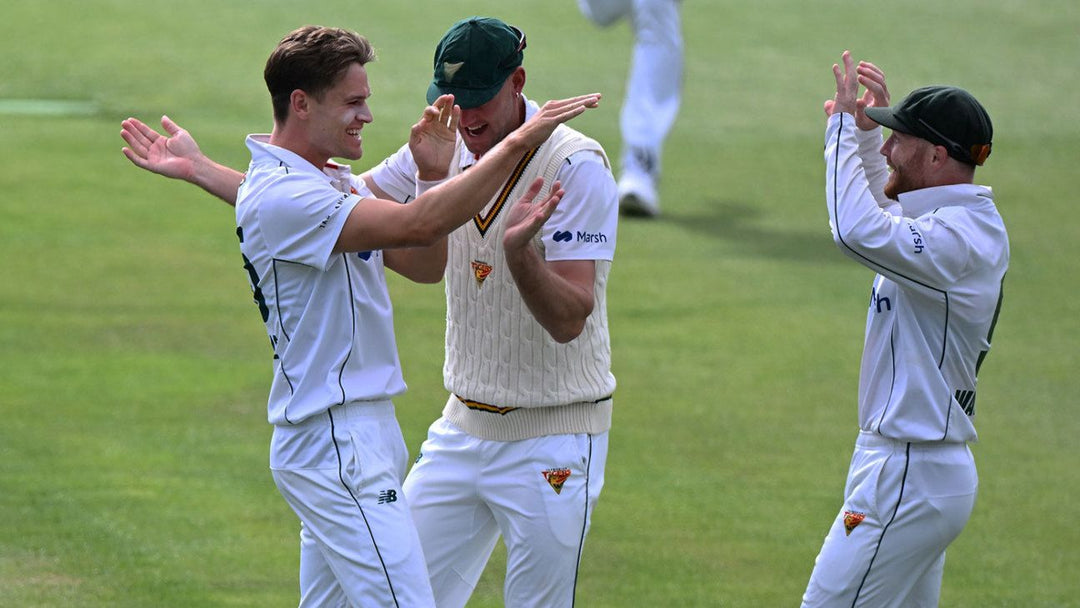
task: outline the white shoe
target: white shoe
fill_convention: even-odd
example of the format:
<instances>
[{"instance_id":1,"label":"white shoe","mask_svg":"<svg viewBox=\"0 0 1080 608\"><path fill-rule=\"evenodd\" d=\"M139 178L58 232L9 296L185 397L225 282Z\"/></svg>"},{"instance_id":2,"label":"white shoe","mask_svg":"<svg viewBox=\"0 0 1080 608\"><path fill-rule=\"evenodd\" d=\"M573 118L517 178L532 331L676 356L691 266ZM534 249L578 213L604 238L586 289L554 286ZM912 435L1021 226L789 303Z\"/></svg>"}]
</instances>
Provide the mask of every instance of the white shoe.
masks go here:
<instances>
[{"instance_id":1,"label":"white shoe","mask_svg":"<svg viewBox=\"0 0 1080 608\"><path fill-rule=\"evenodd\" d=\"M643 217L654 217L658 215L660 210L657 189L652 177L644 173L628 171L624 173L617 184L617 188L620 210L624 215Z\"/></svg>"}]
</instances>

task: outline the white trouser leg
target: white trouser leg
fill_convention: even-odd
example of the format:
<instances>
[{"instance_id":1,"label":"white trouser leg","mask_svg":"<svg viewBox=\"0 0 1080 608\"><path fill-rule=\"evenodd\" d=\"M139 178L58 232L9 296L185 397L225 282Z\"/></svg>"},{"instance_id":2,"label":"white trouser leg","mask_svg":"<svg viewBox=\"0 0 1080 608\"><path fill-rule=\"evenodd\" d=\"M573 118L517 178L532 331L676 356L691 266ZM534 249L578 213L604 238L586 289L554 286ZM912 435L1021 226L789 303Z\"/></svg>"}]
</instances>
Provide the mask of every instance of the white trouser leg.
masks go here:
<instances>
[{"instance_id":1,"label":"white trouser leg","mask_svg":"<svg viewBox=\"0 0 1080 608\"><path fill-rule=\"evenodd\" d=\"M642 170L655 178L659 176L662 145L676 118L680 107L683 76L683 45L679 3L674 0L634 0L632 18L635 40L626 92L620 115L620 124L623 143L623 170Z\"/></svg>"}]
</instances>

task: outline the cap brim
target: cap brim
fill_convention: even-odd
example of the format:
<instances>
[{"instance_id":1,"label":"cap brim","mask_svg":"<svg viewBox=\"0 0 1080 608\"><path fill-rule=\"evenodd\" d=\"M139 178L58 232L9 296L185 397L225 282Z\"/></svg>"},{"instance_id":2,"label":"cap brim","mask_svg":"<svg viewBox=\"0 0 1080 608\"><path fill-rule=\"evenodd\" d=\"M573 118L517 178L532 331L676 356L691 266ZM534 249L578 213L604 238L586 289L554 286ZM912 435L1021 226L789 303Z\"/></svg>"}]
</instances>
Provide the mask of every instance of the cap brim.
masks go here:
<instances>
[{"instance_id":1,"label":"cap brim","mask_svg":"<svg viewBox=\"0 0 1080 608\"><path fill-rule=\"evenodd\" d=\"M463 109L472 109L483 105L492 99L495 95L503 86L502 82L495 86L487 89L466 89L440 86L437 82L432 82L429 86L427 93L427 100L428 104L433 104L438 97L445 94L453 94L455 99L454 103Z\"/></svg>"},{"instance_id":2,"label":"cap brim","mask_svg":"<svg viewBox=\"0 0 1080 608\"><path fill-rule=\"evenodd\" d=\"M892 130L907 134L911 134L913 130L897 117L892 108L884 107L868 107L864 110L867 117L879 124Z\"/></svg>"}]
</instances>

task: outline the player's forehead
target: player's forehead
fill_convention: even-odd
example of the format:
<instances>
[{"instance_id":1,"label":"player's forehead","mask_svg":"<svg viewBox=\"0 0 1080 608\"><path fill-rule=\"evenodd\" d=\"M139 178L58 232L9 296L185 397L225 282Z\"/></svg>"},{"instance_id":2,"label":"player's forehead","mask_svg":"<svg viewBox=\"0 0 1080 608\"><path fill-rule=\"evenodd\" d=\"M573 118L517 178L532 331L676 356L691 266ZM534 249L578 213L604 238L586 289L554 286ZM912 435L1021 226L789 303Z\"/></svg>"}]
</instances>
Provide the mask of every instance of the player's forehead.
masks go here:
<instances>
[{"instance_id":1,"label":"player's forehead","mask_svg":"<svg viewBox=\"0 0 1080 608\"><path fill-rule=\"evenodd\" d=\"M366 99L371 96L371 88L365 66L358 63L352 63L341 75L327 92L331 96L340 99Z\"/></svg>"}]
</instances>

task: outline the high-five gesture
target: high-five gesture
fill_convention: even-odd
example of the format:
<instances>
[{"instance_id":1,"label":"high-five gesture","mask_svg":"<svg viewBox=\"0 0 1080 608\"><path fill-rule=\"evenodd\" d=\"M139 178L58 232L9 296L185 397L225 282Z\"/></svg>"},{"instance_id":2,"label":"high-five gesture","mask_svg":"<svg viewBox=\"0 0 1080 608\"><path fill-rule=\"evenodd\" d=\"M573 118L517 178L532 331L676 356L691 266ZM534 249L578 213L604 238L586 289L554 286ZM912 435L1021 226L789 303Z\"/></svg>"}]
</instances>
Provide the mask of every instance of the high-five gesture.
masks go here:
<instances>
[{"instance_id":1,"label":"high-five gesture","mask_svg":"<svg viewBox=\"0 0 1080 608\"><path fill-rule=\"evenodd\" d=\"M420 120L411 129L409 143L410 151L417 165L419 179L427 181L441 180L447 176L456 144L456 133L461 114L461 108L454 104L454 95L442 95L431 105L425 108Z\"/></svg>"},{"instance_id":2,"label":"high-five gesture","mask_svg":"<svg viewBox=\"0 0 1080 608\"><path fill-rule=\"evenodd\" d=\"M600 92L564 99L547 101L534 116L511 134L507 139L514 137L519 139L529 148L536 147L548 139L558 125L566 122L582 114L585 110L598 107L601 96Z\"/></svg>"},{"instance_id":3,"label":"high-five gesture","mask_svg":"<svg viewBox=\"0 0 1080 608\"><path fill-rule=\"evenodd\" d=\"M849 51L845 50L842 54L843 67L835 63L832 68L836 83L836 96L823 104L827 117L836 112L845 112L856 116L856 125L862 130L871 130L879 126L866 116L864 111L866 107L889 107L889 95L883 71L872 63L860 61L856 67ZM861 97L857 96L859 85L863 85L866 89Z\"/></svg>"},{"instance_id":4,"label":"high-five gesture","mask_svg":"<svg viewBox=\"0 0 1080 608\"><path fill-rule=\"evenodd\" d=\"M136 118L128 118L122 122L121 136L129 146L123 148L123 153L136 166L167 177L191 181L196 169L196 163L203 155L198 145L188 132L163 114L161 121L162 126L168 136L162 135Z\"/></svg>"},{"instance_id":5,"label":"high-five gesture","mask_svg":"<svg viewBox=\"0 0 1080 608\"><path fill-rule=\"evenodd\" d=\"M873 63L860 61L857 67L858 80L866 89L862 97L856 101L856 124L860 130L872 130L879 125L864 114L867 107L888 107L890 103L890 96L886 85L884 72Z\"/></svg>"},{"instance_id":6,"label":"high-five gesture","mask_svg":"<svg viewBox=\"0 0 1080 608\"><path fill-rule=\"evenodd\" d=\"M243 179L243 174L215 162L203 154L196 141L188 132L166 116L162 116L161 123L167 137L135 118L128 118L122 122L121 136L128 145L122 149L125 156L135 165L150 172L188 182L200 187L231 205L235 204L237 189Z\"/></svg>"},{"instance_id":7,"label":"high-five gesture","mask_svg":"<svg viewBox=\"0 0 1080 608\"><path fill-rule=\"evenodd\" d=\"M850 51L845 50L842 54L842 66L833 63L832 69L836 83L836 93L834 98L825 102L825 113L830 116L835 113L842 112L854 115L856 110L856 99L859 84Z\"/></svg>"},{"instance_id":8,"label":"high-five gesture","mask_svg":"<svg viewBox=\"0 0 1080 608\"><path fill-rule=\"evenodd\" d=\"M564 193L559 182L554 182L548 196L542 200L535 200L543 185L543 178L537 178L526 192L510 210L506 222L507 226L503 236L503 245L506 251L513 251L526 246L531 246L531 241L556 208Z\"/></svg>"}]
</instances>

